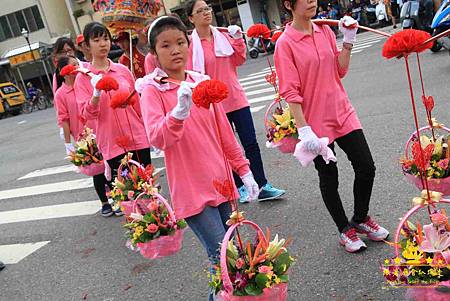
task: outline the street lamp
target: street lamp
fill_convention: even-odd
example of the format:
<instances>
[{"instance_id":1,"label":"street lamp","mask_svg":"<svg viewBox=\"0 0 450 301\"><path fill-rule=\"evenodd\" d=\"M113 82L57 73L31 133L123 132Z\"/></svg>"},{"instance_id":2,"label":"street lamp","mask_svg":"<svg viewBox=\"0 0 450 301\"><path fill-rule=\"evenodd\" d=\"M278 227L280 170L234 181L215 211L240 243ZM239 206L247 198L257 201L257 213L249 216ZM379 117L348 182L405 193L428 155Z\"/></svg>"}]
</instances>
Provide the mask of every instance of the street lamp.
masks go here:
<instances>
[{"instance_id":1,"label":"street lamp","mask_svg":"<svg viewBox=\"0 0 450 301\"><path fill-rule=\"evenodd\" d=\"M32 56L34 62L36 62L36 60L29 41L29 31L28 33L27 29L23 28L22 29L21 33L22 35L26 40L30 50L30 52Z\"/></svg>"}]
</instances>

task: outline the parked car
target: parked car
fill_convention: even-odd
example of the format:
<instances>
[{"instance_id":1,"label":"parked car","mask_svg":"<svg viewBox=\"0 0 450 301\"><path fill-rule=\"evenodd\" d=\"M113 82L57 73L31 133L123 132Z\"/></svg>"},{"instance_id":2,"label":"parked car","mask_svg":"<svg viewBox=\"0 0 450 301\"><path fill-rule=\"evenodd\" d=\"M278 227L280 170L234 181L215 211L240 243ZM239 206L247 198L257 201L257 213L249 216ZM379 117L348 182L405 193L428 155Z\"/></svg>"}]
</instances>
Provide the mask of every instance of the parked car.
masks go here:
<instances>
[{"instance_id":1,"label":"parked car","mask_svg":"<svg viewBox=\"0 0 450 301\"><path fill-rule=\"evenodd\" d=\"M21 111L22 106L25 102L26 99L24 93L14 84L10 82L0 83L0 118L11 112L14 115L18 115Z\"/></svg>"}]
</instances>

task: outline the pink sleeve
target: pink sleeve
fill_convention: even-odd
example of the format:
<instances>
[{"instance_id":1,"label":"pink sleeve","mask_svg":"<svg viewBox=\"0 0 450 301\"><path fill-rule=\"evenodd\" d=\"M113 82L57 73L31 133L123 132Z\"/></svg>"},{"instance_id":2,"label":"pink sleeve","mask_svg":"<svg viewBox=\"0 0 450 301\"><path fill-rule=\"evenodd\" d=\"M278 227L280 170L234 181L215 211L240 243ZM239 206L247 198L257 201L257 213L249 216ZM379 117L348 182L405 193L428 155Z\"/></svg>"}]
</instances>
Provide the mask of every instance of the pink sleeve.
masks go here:
<instances>
[{"instance_id":1,"label":"pink sleeve","mask_svg":"<svg viewBox=\"0 0 450 301\"><path fill-rule=\"evenodd\" d=\"M147 86L143 91L141 95L142 109L142 116L148 139L150 144L160 149L165 150L179 141L183 135L184 131L184 121L176 119L170 115L170 112L165 112L163 105L163 100L161 96L161 92L152 86Z\"/></svg>"},{"instance_id":2,"label":"pink sleeve","mask_svg":"<svg viewBox=\"0 0 450 301\"><path fill-rule=\"evenodd\" d=\"M242 150L240 146L237 141L222 105L218 104L219 105L215 105L216 115L217 120L220 127L223 143L223 149L226 156L232 168L238 175L242 177L250 171L249 165L249 161L245 158Z\"/></svg>"},{"instance_id":3,"label":"pink sleeve","mask_svg":"<svg viewBox=\"0 0 450 301\"><path fill-rule=\"evenodd\" d=\"M289 47L288 40L280 38L277 43L274 55L274 60L276 71L278 77L279 83L279 89L281 97L285 99L289 103L303 103L303 98L300 94L301 88L301 84L299 74L300 70L296 69L294 58L292 51Z\"/></svg>"},{"instance_id":4,"label":"pink sleeve","mask_svg":"<svg viewBox=\"0 0 450 301\"><path fill-rule=\"evenodd\" d=\"M54 96L56 95L57 87L58 89L57 84L56 73L54 73L53 76L52 87L52 91Z\"/></svg>"},{"instance_id":5,"label":"pink sleeve","mask_svg":"<svg viewBox=\"0 0 450 301\"><path fill-rule=\"evenodd\" d=\"M59 127L62 127L62 123L69 120L71 118L70 117L65 100L61 95L61 93L56 93L54 103L55 101L55 107L57 115L57 123Z\"/></svg>"},{"instance_id":6,"label":"pink sleeve","mask_svg":"<svg viewBox=\"0 0 450 301\"><path fill-rule=\"evenodd\" d=\"M340 52L337 47L336 43L336 39L334 34L330 27L327 25L323 26L327 34L327 37L331 44L335 58L336 65L338 72L339 77L342 78L347 74L348 70L348 68L342 68L339 63L339 59L338 58L340 54Z\"/></svg>"},{"instance_id":7,"label":"pink sleeve","mask_svg":"<svg viewBox=\"0 0 450 301\"><path fill-rule=\"evenodd\" d=\"M245 63L246 59L246 53L247 51L244 39L242 38L238 39L234 39L226 35L231 44L231 45L235 52L234 53L232 57L233 62L235 66L239 66Z\"/></svg>"},{"instance_id":8,"label":"pink sleeve","mask_svg":"<svg viewBox=\"0 0 450 301\"><path fill-rule=\"evenodd\" d=\"M90 76L79 73L76 78L74 86L75 93L80 114L87 120L97 119L99 112L99 105L92 105L91 101L93 93L93 89L90 82Z\"/></svg>"}]
</instances>

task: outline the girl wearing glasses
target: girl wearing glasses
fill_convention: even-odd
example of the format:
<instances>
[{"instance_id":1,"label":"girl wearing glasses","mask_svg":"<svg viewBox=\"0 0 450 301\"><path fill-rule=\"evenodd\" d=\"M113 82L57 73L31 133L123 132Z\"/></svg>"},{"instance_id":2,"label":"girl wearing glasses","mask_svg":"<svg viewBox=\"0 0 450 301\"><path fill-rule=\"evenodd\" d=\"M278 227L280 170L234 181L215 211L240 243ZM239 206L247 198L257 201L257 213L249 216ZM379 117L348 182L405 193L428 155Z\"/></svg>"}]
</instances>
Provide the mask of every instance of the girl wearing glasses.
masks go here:
<instances>
[{"instance_id":1,"label":"girl wearing glasses","mask_svg":"<svg viewBox=\"0 0 450 301\"><path fill-rule=\"evenodd\" d=\"M221 80L228 85L229 95L222 103L230 123L236 129L246 155L250 162L250 168L260 189L258 201L276 199L283 195L285 191L274 187L267 181L257 140L248 100L243 89L238 82L237 67L243 64L246 59L246 47L241 30L237 25L230 25L226 34L221 32L216 28L212 26L212 10L205 1L194 0L186 4L190 22L196 26L191 36L190 53L188 64L188 69L208 75L213 79ZM239 177L233 174L240 196L239 202L244 203L250 201L249 194Z\"/></svg>"}]
</instances>

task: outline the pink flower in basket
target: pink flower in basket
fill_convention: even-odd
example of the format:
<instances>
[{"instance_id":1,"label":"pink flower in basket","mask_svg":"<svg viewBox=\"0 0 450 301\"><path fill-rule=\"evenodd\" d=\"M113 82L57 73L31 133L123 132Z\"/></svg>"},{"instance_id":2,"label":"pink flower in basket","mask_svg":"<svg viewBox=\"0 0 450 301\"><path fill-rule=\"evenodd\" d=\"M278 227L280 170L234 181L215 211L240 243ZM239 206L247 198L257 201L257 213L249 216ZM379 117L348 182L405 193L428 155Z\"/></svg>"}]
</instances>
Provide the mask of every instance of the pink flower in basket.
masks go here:
<instances>
[{"instance_id":1,"label":"pink flower in basket","mask_svg":"<svg viewBox=\"0 0 450 301\"><path fill-rule=\"evenodd\" d=\"M158 225L154 224L150 224L147 226L147 230L148 232L153 234L157 232L159 228Z\"/></svg>"},{"instance_id":2,"label":"pink flower in basket","mask_svg":"<svg viewBox=\"0 0 450 301\"><path fill-rule=\"evenodd\" d=\"M268 266L261 266L258 268L258 272L260 273L267 274L269 275L273 273L272 271L272 267Z\"/></svg>"},{"instance_id":3,"label":"pink flower in basket","mask_svg":"<svg viewBox=\"0 0 450 301\"><path fill-rule=\"evenodd\" d=\"M448 158L443 160L442 160L438 162L437 163L438 167L443 169L445 170L447 169L449 164L449 160L450 158Z\"/></svg>"},{"instance_id":4,"label":"pink flower in basket","mask_svg":"<svg viewBox=\"0 0 450 301\"><path fill-rule=\"evenodd\" d=\"M446 231L441 234L439 228L441 227L436 227L431 224L423 226L425 236L424 241L420 245L420 249L424 252L429 253L433 253L442 252L447 249L450 245L450 233Z\"/></svg>"},{"instance_id":5,"label":"pink flower in basket","mask_svg":"<svg viewBox=\"0 0 450 301\"><path fill-rule=\"evenodd\" d=\"M134 191L128 191L127 197L129 197L127 198L131 200L132 199L134 195Z\"/></svg>"},{"instance_id":6,"label":"pink flower in basket","mask_svg":"<svg viewBox=\"0 0 450 301\"><path fill-rule=\"evenodd\" d=\"M244 268L245 262L242 258L238 258L236 261L236 267L237 269L241 269L243 266Z\"/></svg>"},{"instance_id":7,"label":"pink flower in basket","mask_svg":"<svg viewBox=\"0 0 450 301\"><path fill-rule=\"evenodd\" d=\"M148 206L148 208L152 211L156 211L159 207L157 202L156 201L152 201Z\"/></svg>"}]
</instances>

